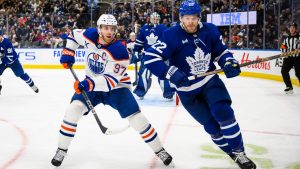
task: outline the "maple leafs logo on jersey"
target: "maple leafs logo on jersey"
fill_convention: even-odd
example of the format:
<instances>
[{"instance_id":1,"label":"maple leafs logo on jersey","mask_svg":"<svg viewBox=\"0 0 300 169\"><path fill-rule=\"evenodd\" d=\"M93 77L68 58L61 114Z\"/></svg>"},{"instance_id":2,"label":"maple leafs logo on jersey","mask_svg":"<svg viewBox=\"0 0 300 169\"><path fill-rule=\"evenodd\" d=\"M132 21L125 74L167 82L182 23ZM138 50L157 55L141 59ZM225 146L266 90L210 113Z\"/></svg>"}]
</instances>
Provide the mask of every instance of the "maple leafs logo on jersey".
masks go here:
<instances>
[{"instance_id":1,"label":"maple leafs logo on jersey","mask_svg":"<svg viewBox=\"0 0 300 169\"><path fill-rule=\"evenodd\" d=\"M148 36L146 36L147 42L148 40L148 45L153 45L155 42L156 44L156 42L158 38L158 36L156 36L152 33Z\"/></svg>"},{"instance_id":2,"label":"maple leafs logo on jersey","mask_svg":"<svg viewBox=\"0 0 300 169\"><path fill-rule=\"evenodd\" d=\"M198 74L206 72L209 68L209 64L211 59L211 55L210 53L206 54L200 49L202 48L197 47L194 54L194 57L188 56L186 59L186 60L190 67L190 72L195 75Z\"/></svg>"}]
</instances>

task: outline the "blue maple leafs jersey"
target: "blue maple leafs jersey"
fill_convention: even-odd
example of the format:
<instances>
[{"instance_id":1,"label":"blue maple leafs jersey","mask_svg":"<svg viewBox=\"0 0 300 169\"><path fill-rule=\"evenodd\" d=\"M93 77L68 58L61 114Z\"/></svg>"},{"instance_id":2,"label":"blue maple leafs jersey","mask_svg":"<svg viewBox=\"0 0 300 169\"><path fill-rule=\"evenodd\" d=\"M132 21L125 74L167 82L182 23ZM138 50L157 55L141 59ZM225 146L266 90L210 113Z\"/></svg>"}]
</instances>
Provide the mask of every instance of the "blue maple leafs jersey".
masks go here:
<instances>
[{"instance_id":1,"label":"blue maple leafs jersey","mask_svg":"<svg viewBox=\"0 0 300 169\"><path fill-rule=\"evenodd\" d=\"M142 49L146 50L152 46L150 45L152 45L157 42L158 38L162 35L163 31L167 29L167 27L166 26L162 24L156 25L152 25L146 24L141 28L140 32L137 37L135 45L133 51L136 51L140 53Z\"/></svg>"},{"instance_id":2,"label":"blue maple leafs jersey","mask_svg":"<svg viewBox=\"0 0 300 169\"><path fill-rule=\"evenodd\" d=\"M18 55L15 50L11 43L8 39L3 37L2 43L1 41L0 44L0 65L1 63L8 64L12 64L17 58L18 60Z\"/></svg>"},{"instance_id":3,"label":"blue maple leafs jersey","mask_svg":"<svg viewBox=\"0 0 300 169\"><path fill-rule=\"evenodd\" d=\"M211 71L216 69L214 62L217 61L220 66L223 67L227 59L233 59L232 54L228 51L216 26L212 24L208 23L200 23L199 28L196 33L192 34L187 33L179 24L166 30L163 34L161 38L145 52L145 65L150 71L161 79L165 78L166 73L169 68L163 61L169 59L169 64L178 67L182 71L188 76L195 75L206 72ZM200 91L202 86L212 78L218 75L209 75L211 76L202 77L191 81L191 85L188 87L182 87L175 89L180 92L194 93Z\"/></svg>"}]
</instances>

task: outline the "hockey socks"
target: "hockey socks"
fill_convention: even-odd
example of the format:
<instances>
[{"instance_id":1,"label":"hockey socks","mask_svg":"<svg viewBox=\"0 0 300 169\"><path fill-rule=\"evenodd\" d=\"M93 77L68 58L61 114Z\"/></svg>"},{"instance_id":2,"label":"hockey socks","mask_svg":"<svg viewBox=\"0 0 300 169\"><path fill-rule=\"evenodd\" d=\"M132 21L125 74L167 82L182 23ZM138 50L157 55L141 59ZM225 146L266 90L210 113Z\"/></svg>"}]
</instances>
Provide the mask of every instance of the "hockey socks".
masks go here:
<instances>
[{"instance_id":1,"label":"hockey socks","mask_svg":"<svg viewBox=\"0 0 300 169\"><path fill-rule=\"evenodd\" d=\"M235 152L242 152L244 151L244 147L241 132L239 126L236 120L235 119L231 119L231 120L225 122L221 122L220 125L222 134L223 132L223 136L227 141L227 142L234 153Z\"/></svg>"},{"instance_id":2,"label":"hockey socks","mask_svg":"<svg viewBox=\"0 0 300 169\"><path fill-rule=\"evenodd\" d=\"M34 92L38 93L39 92L39 88L38 90L37 85L36 87L33 81L28 75L27 73L24 74L19 77L26 82L32 89Z\"/></svg>"},{"instance_id":3,"label":"hockey socks","mask_svg":"<svg viewBox=\"0 0 300 169\"><path fill-rule=\"evenodd\" d=\"M162 161L166 166L171 166L172 159L173 159L171 155L164 150L166 149L163 148L158 136L157 132L155 130L142 113L137 113L127 117L127 118L131 127L132 127L137 131L138 131L144 141L155 153Z\"/></svg>"}]
</instances>

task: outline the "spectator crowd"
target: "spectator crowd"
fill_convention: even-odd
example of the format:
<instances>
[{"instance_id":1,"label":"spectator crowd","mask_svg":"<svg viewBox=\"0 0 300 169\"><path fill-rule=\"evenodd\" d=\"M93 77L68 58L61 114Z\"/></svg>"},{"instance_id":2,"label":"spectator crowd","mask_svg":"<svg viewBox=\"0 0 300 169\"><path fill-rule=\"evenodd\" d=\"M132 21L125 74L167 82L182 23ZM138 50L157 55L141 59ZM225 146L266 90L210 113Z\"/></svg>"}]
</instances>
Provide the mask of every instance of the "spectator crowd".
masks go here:
<instances>
[{"instance_id":1,"label":"spectator crowd","mask_svg":"<svg viewBox=\"0 0 300 169\"><path fill-rule=\"evenodd\" d=\"M140 27L150 22L150 14L154 11L160 14L162 23L169 27L178 22L178 10L181 0L174 0L174 3L170 0L155 1L155 3L147 2L137 2L133 5L130 3L116 3L103 10L102 8L103 4L93 4L87 0L11 0L9 1L0 1L0 27L16 48L59 48L63 46L63 41L60 37L60 35L76 28L83 29L91 26L95 26L96 21L100 14L101 8L104 13L111 13L115 15L118 21L119 26L117 38L122 39L128 39L131 32L138 33ZM287 24L292 21L291 6L290 1L285 1L280 4L280 12L278 12L278 4L276 0L268 0L263 4L264 0L238 0L234 0L230 3L226 0L198 0L202 7L202 21L206 22L206 15L211 13L220 13L250 11L257 11L257 25L242 25L220 26L219 29L223 37L224 42L231 48L236 48L243 49L247 48L254 49L278 49L278 45L288 34ZM172 19L172 3L174 11ZM97 7L99 10L93 10ZM265 14L265 22L264 19L264 12Z\"/></svg>"}]
</instances>

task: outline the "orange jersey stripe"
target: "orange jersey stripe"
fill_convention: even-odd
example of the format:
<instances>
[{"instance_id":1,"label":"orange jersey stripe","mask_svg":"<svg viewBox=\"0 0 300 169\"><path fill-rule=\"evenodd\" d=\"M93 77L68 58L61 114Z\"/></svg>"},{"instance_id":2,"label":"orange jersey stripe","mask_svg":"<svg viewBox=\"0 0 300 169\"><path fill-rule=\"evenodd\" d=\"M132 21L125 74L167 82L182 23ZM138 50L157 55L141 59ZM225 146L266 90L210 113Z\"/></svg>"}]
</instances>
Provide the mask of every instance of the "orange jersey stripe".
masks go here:
<instances>
[{"instance_id":1,"label":"orange jersey stripe","mask_svg":"<svg viewBox=\"0 0 300 169\"><path fill-rule=\"evenodd\" d=\"M125 77L127 78L123 78L119 81L121 82L125 81L130 80L130 77Z\"/></svg>"},{"instance_id":2,"label":"orange jersey stripe","mask_svg":"<svg viewBox=\"0 0 300 169\"><path fill-rule=\"evenodd\" d=\"M112 87L115 88L116 85L115 85L114 81L109 78L110 77L105 77L109 82Z\"/></svg>"}]
</instances>

